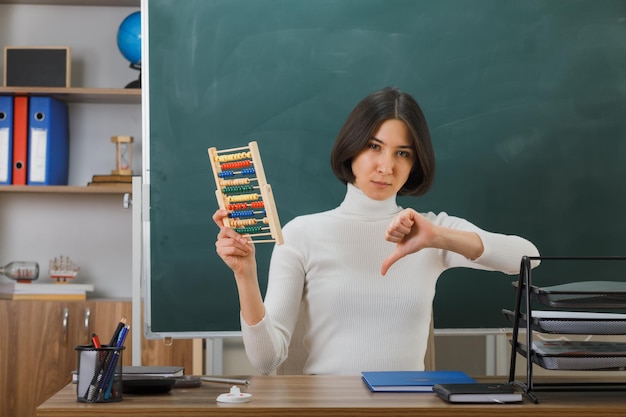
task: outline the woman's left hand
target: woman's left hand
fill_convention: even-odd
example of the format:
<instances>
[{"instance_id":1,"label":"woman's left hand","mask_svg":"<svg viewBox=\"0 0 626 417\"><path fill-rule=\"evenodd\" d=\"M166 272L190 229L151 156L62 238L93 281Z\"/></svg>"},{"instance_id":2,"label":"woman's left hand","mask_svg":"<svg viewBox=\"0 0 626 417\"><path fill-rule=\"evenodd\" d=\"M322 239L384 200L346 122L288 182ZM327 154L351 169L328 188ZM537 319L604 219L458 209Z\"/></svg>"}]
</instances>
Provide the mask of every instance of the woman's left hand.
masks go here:
<instances>
[{"instance_id":1,"label":"woman's left hand","mask_svg":"<svg viewBox=\"0 0 626 417\"><path fill-rule=\"evenodd\" d=\"M386 230L385 239L397 244L394 252L382 263L381 272L383 276L393 264L404 256L417 252L425 248L435 248L450 251L461 255L470 260L475 260L483 254L484 248L482 240L476 232L459 230L441 226L432 223L414 210L409 208L402 211L395 217Z\"/></svg>"},{"instance_id":2,"label":"woman's left hand","mask_svg":"<svg viewBox=\"0 0 626 417\"><path fill-rule=\"evenodd\" d=\"M385 237L386 240L397 244L395 251L384 261L381 270L382 275L385 275L388 269L398 260L407 255L431 246L433 240L436 236L436 226L431 223L425 218L414 210L409 208L403 210L395 217L386 230Z\"/></svg>"}]
</instances>

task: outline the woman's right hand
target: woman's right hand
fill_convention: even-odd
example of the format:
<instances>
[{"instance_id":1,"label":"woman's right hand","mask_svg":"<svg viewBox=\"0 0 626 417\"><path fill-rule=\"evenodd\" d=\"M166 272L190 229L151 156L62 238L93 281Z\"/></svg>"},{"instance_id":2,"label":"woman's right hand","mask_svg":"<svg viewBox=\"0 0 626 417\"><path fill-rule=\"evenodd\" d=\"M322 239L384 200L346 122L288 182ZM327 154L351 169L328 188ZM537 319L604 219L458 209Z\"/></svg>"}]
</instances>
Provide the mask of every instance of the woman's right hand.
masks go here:
<instances>
[{"instance_id":1,"label":"woman's right hand","mask_svg":"<svg viewBox=\"0 0 626 417\"><path fill-rule=\"evenodd\" d=\"M253 277L256 279L256 271L255 248L251 239L238 233L230 227L224 225L224 219L228 218L228 211L219 209L213 215L214 221L220 229L217 236L216 247L216 252L225 263L234 273L236 278Z\"/></svg>"},{"instance_id":2,"label":"woman's right hand","mask_svg":"<svg viewBox=\"0 0 626 417\"><path fill-rule=\"evenodd\" d=\"M255 253L255 249L254 244L248 236L238 234L236 231L229 227L224 225L224 219L228 217L228 211L219 209L214 213L213 219L220 229L217 237L216 246L216 252L231 270L233 270L239 294L241 313L242 317L247 324L251 326L260 322L265 317L265 310L261 294L257 277Z\"/></svg>"}]
</instances>

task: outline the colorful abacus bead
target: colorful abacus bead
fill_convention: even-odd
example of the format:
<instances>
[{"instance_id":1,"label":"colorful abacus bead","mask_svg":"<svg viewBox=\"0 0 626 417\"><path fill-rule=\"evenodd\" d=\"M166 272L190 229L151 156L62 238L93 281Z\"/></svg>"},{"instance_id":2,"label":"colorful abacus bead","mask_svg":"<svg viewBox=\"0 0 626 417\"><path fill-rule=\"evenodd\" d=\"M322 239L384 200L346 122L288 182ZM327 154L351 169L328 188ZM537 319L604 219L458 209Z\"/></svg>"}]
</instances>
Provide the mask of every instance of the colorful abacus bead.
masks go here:
<instances>
[{"instance_id":1,"label":"colorful abacus bead","mask_svg":"<svg viewBox=\"0 0 626 417\"><path fill-rule=\"evenodd\" d=\"M263 231L261 226L247 226L249 227L236 228L234 229L237 233L242 234L257 234Z\"/></svg>"},{"instance_id":2,"label":"colorful abacus bead","mask_svg":"<svg viewBox=\"0 0 626 417\"><path fill-rule=\"evenodd\" d=\"M230 211L249 209L255 209L264 208L264 202L262 201L252 201L254 202L246 203L238 203L228 204L227 209Z\"/></svg>"},{"instance_id":3,"label":"colorful abacus bead","mask_svg":"<svg viewBox=\"0 0 626 417\"><path fill-rule=\"evenodd\" d=\"M252 158L252 153L250 152L239 152L241 153L236 153L221 155L216 156L215 159L216 162L225 162L239 160L246 158Z\"/></svg>"},{"instance_id":4,"label":"colorful abacus bead","mask_svg":"<svg viewBox=\"0 0 626 417\"><path fill-rule=\"evenodd\" d=\"M235 179L230 179L226 180L222 179L220 181L220 185L224 187L226 186L245 185L250 184L250 178L237 178Z\"/></svg>"},{"instance_id":5,"label":"colorful abacus bead","mask_svg":"<svg viewBox=\"0 0 626 417\"><path fill-rule=\"evenodd\" d=\"M239 218L254 217L255 213L251 210L243 210L239 211L234 211L229 213L229 218Z\"/></svg>"},{"instance_id":6,"label":"colorful abacus bead","mask_svg":"<svg viewBox=\"0 0 626 417\"><path fill-rule=\"evenodd\" d=\"M241 170L241 175L249 175L247 176L255 175L256 173L255 169L253 168L245 168Z\"/></svg>"},{"instance_id":7,"label":"colorful abacus bead","mask_svg":"<svg viewBox=\"0 0 626 417\"><path fill-rule=\"evenodd\" d=\"M230 220L230 226L234 228L240 228L248 226L253 226L257 224L257 220L255 219L248 219L242 220L239 219L235 220Z\"/></svg>"},{"instance_id":8,"label":"colorful abacus bead","mask_svg":"<svg viewBox=\"0 0 626 417\"><path fill-rule=\"evenodd\" d=\"M227 170L239 168L248 167L252 165L252 161L248 160L243 160L241 161L237 161L221 164L221 169L223 170Z\"/></svg>"},{"instance_id":9,"label":"colorful abacus bead","mask_svg":"<svg viewBox=\"0 0 626 417\"><path fill-rule=\"evenodd\" d=\"M228 196L226 198L229 204L230 203L235 203L247 201L252 201L259 200L259 194L255 193L251 194L247 194Z\"/></svg>"},{"instance_id":10,"label":"colorful abacus bead","mask_svg":"<svg viewBox=\"0 0 626 417\"><path fill-rule=\"evenodd\" d=\"M255 186L249 185L233 185L235 186L231 186L223 187L222 192L225 194L231 194L245 192L253 191L254 187Z\"/></svg>"}]
</instances>

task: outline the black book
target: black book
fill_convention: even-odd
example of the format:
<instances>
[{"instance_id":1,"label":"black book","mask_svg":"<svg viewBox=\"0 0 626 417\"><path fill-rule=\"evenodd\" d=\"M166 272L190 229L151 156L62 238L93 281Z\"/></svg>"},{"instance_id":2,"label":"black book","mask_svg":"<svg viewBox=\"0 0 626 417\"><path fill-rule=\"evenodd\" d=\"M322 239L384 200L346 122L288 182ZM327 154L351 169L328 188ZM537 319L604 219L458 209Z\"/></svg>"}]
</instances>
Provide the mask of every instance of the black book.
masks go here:
<instances>
[{"instance_id":1,"label":"black book","mask_svg":"<svg viewBox=\"0 0 626 417\"><path fill-rule=\"evenodd\" d=\"M437 384L433 386L433 391L440 397L448 402L457 403L499 403L522 402L522 393L517 390L514 386L508 384L490 383L475 383L473 384Z\"/></svg>"}]
</instances>

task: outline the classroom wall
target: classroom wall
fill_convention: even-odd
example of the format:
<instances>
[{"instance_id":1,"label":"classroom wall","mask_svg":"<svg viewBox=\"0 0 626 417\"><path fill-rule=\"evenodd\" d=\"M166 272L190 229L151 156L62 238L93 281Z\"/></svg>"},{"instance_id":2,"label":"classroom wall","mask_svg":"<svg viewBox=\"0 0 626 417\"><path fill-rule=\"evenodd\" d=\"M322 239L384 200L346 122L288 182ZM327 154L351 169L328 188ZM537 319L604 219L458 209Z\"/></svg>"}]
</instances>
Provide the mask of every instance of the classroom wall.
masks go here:
<instances>
[{"instance_id":1,"label":"classroom wall","mask_svg":"<svg viewBox=\"0 0 626 417\"><path fill-rule=\"evenodd\" d=\"M0 193L0 263L5 264L14 260L33 260L39 262L41 269L40 279L47 277L49 260L60 255L69 256L81 269L76 282L94 283L96 297L131 298L131 209L124 209L121 195L83 195L36 193ZM116 40L117 29L123 19L138 8L117 7L49 6L10 4L0 4L0 50L5 46L71 46L71 83L72 87L121 88L138 77L138 72L128 68L128 63L118 51ZM110 141L110 137L116 135L134 135L133 156L133 168L141 173L141 106L124 104L83 104L71 103L69 107L70 115L70 185L86 185L94 174L108 174L115 166L115 146ZM0 58L0 75L4 69L4 60Z\"/></svg>"}]
</instances>

